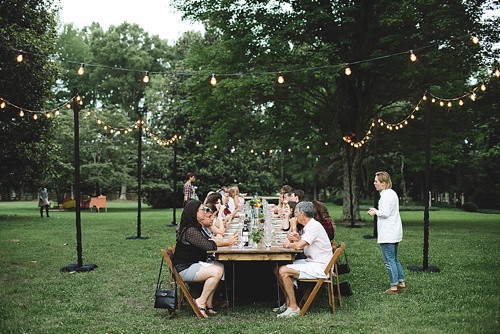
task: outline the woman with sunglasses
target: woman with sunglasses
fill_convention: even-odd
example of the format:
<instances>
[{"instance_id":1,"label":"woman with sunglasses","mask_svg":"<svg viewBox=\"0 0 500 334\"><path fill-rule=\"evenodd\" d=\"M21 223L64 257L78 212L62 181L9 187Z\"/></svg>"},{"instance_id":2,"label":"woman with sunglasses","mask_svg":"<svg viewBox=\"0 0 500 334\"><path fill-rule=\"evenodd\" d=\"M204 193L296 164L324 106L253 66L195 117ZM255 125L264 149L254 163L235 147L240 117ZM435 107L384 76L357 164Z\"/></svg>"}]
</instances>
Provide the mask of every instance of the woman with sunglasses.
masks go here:
<instances>
[{"instance_id":1,"label":"woman with sunglasses","mask_svg":"<svg viewBox=\"0 0 500 334\"><path fill-rule=\"evenodd\" d=\"M223 266L213 263L207 263L207 252L212 251L217 249L217 243L211 237L207 231L212 224L212 210L204 205L198 200L191 200L186 205L181 216L175 250L173 258L173 263L181 278L186 282L204 282L201 294L195 301L204 317L208 317L207 314L217 314L213 309L213 298L217 287L224 274ZM236 242L237 238L234 236L226 242Z\"/></svg>"},{"instance_id":2,"label":"woman with sunglasses","mask_svg":"<svg viewBox=\"0 0 500 334\"><path fill-rule=\"evenodd\" d=\"M222 197L221 193L217 192L213 192L208 194L205 200L204 205L212 209L213 213L213 227L223 236L225 236L225 232L229 221L233 219L233 215L224 216L224 207L222 203ZM214 231L214 228L211 229Z\"/></svg>"}]
</instances>

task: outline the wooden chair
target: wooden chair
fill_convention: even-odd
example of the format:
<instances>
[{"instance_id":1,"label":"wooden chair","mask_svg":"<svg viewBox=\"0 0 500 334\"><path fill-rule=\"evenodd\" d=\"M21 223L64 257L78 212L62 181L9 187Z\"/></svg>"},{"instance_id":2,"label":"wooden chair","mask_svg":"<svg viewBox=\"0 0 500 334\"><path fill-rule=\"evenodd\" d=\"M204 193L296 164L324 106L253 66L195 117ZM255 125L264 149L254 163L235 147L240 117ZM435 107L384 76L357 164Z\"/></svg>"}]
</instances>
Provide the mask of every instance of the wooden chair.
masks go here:
<instances>
[{"instance_id":1,"label":"wooden chair","mask_svg":"<svg viewBox=\"0 0 500 334\"><path fill-rule=\"evenodd\" d=\"M306 313L311 304L318 298L318 294L324 283L326 283L329 302L333 314L335 311L335 300L333 291L335 285L337 289L337 294L339 301L339 307L342 308L342 304L340 292L340 284L338 278L338 274L337 263L341 254L345 248L345 243L342 242L335 250L333 256L324 271L328 278L306 279L299 279L298 282L315 283L314 287L308 289L300 301L299 306L301 309L299 315L302 316Z\"/></svg>"},{"instance_id":2,"label":"wooden chair","mask_svg":"<svg viewBox=\"0 0 500 334\"><path fill-rule=\"evenodd\" d=\"M199 318L203 318L198 306L192 297L186 285L178 273L174 266L172 262L171 255L173 255L173 248L171 247L169 248L170 253L164 249L160 249L164 259L169 266L170 272L180 289L179 305L181 305L181 300L185 297L195 314Z\"/></svg>"}]
</instances>

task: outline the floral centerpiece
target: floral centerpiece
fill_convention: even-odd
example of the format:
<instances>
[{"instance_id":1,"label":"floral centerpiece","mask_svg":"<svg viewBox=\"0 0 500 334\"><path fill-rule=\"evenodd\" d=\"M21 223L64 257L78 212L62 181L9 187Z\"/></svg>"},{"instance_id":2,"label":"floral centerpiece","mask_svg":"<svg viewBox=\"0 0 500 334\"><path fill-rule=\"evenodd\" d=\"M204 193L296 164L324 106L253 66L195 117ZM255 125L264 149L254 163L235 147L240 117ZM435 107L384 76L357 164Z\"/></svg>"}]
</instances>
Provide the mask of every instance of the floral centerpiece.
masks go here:
<instances>
[{"instance_id":1,"label":"floral centerpiece","mask_svg":"<svg viewBox=\"0 0 500 334\"><path fill-rule=\"evenodd\" d=\"M257 207L255 208L260 208L262 205L261 201L260 200L260 199L255 198L249 201L249 203L250 207L252 208Z\"/></svg>"}]
</instances>

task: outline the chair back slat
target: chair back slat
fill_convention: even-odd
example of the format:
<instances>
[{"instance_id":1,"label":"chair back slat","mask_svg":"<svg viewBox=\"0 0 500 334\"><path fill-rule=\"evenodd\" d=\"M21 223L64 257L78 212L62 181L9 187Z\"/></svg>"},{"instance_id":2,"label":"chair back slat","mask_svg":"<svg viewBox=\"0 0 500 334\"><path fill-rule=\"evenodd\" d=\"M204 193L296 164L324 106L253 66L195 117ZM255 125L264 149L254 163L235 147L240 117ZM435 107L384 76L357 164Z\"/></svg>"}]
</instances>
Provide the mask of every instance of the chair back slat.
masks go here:
<instances>
[{"instance_id":1,"label":"chair back slat","mask_svg":"<svg viewBox=\"0 0 500 334\"><path fill-rule=\"evenodd\" d=\"M342 242L339 247L336 248L331 259L328 264L324 271L327 276L330 272L332 268L338 260L345 247L345 243L343 242Z\"/></svg>"}]
</instances>

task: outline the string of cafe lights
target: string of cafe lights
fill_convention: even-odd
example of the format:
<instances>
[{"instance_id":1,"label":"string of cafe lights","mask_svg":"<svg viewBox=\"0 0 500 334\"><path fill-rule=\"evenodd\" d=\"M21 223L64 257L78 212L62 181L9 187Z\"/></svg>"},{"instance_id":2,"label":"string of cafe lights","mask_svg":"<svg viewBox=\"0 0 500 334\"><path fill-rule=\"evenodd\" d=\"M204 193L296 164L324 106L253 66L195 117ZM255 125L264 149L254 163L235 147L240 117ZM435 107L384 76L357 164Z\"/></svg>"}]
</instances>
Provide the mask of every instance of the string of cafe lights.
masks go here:
<instances>
[{"instance_id":1,"label":"string of cafe lights","mask_svg":"<svg viewBox=\"0 0 500 334\"><path fill-rule=\"evenodd\" d=\"M144 130L154 142L161 146L168 146L181 139L182 139L182 136L176 134L168 139L161 139L161 136L154 132L144 121L139 120L126 127L118 127L108 124L98 117L96 113L87 108L86 111L86 116L93 116L97 125L101 127L103 131L118 135L123 134L127 135L133 131L133 130L138 128L139 124L142 124ZM79 95L72 96L72 98L52 109L46 110L32 110L27 108L23 108L0 97L0 109L4 109L8 106L12 107L18 110L18 114L20 118L31 117L35 120L37 120L41 117L45 116L47 118L56 117L60 115L62 109L66 108L70 109L72 105L71 103L75 98L79 105L83 105L83 101Z\"/></svg>"},{"instance_id":2,"label":"string of cafe lights","mask_svg":"<svg viewBox=\"0 0 500 334\"><path fill-rule=\"evenodd\" d=\"M95 112L93 112L89 109L86 110L86 115L94 117L96 124L102 128L104 132L109 132L110 134L114 134L118 135L123 134L128 134L141 125L145 131L153 140L157 144L161 146L169 146L177 141L182 139L182 136L175 134L169 139L161 139L161 136L154 132L148 125L144 120L138 120L132 124L126 127L116 127L109 124L100 119Z\"/></svg>"},{"instance_id":3,"label":"string of cafe lights","mask_svg":"<svg viewBox=\"0 0 500 334\"><path fill-rule=\"evenodd\" d=\"M26 114L31 114L32 118L36 121L40 116L44 116L47 118L51 118L53 113L57 117L59 114L61 109L62 109L66 106L71 106L71 102L74 98L74 97L52 109L46 110L33 110L26 108L21 107L4 99L0 97L0 109L4 109L8 106L12 107L18 110L19 115L22 119ZM80 104L82 104L81 99L77 98Z\"/></svg>"},{"instance_id":4,"label":"string of cafe lights","mask_svg":"<svg viewBox=\"0 0 500 334\"><path fill-rule=\"evenodd\" d=\"M378 119L379 126L384 127L389 131L396 130L400 130L404 127L409 124L409 121L415 119L415 113L420 110L420 106L423 101L427 101L430 97L430 102L434 104L436 103L441 107L450 109L457 105L460 107L464 105L467 98L473 101L475 101L479 92L485 92L487 89L487 84L491 78L486 78L482 83L474 87L471 91L454 98L445 98L435 95L428 91L426 92L411 112L400 121L395 123L390 123L385 121L381 118ZM347 143L356 148L361 148L371 137L372 132L371 131L376 124L372 122L369 128L361 140L354 141L355 134L351 133L343 136L343 140ZM500 79L500 71L497 67L492 76Z\"/></svg>"},{"instance_id":5,"label":"string of cafe lights","mask_svg":"<svg viewBox=\"0 0 500 334\"><path fill-rule=\"evenodd\" d=\"M374 61L404 54L409 54L410 61L414 62L418 60L416 52L433 46L440 42L435 42L426 46L410 50L368 59L341 64L300 69L288 71L277 71L278 83L283 84L285 81L283 73L301 72L305 71L339 67L344 68L344 73L347 77L352 74L351 65L360 64L366 62ZM172 72L159 72L141 71L117 67L103 66L105 65L86 64L83 62L67 61L65 62L79 64L77 72L80 76L85 74L85 66L90 67L98 67L124 71L144 73L142 80L145 84L149 83L151 74L163 74ZM401 129L408 124L408 120L413 119L415 112L419 110L419 105L421 101L426 99L426 94L408 116L398 123L388 123L379 118L380 125L385 126L388 130ZM459 106L463 105L463 99L468 93L455 98L440 98L429 93L434 103L438 99L441 107L446 105L449 109L453 106L453 102L458 101ZM373 123L360 141L353 141L354 134L347 135L343 137L344 141L356 148L362 147L370 137ZM212 73L210 77L210 83L215 86L217 83L217 76L241 76L241 73L236 73L218 74ZM172 143L172 138L166 141L162 140L147 127L145 131L150 134L153 139L162 145L168 145ZM23 62L26 54L41 56L40 54L27 52L19 50L16 59L17 62ZM475 33L471 35L465 35L450 39L448 42L466 37L470 37L474 44L479 44L479 39ZM108 125L104 125L102 129L121 133L122 131L126 133L131 129L117 129ZM28 111L34 114L32 118L37 119L39 113L44 113L46 117L50 117L51 111ZM476 97L476 91L480 88L476 87L470 92L470 99L474 101ZM175 72L174 75L179 75L192 76L201 74ZM481 91L486 91L486 81L480 85ZM500 72L497 67L494 72L495 77L500 77ZM254 75L259 74L272 74L277 72L261 72L257 73L250 73ZM0 108L5 107L4 100L0 99ZM24 110L19 107L21 118ZM59 112L58 108L53 110L57 113ZM103 120L99 120L101 125ZM324 145L329 145L326 141ZM82 104L81 99L78 103Z\"/></svg>"},{"instance_id":6,"label":"string of cafe lights","mask_svg":"<svg viewBox=\"0 0 500 334\"><path fill-rule=\"evenodd\" d=\"M391 54L383 55L378 57L356 61L315 67L302 68L293 70L288 70L253 72L248 73L247 75L276 75L278 83L283 84L285 81L285 74L290 73L303 72L317 70L323 70L331 68L338 68L344 70L344 74L348 76L352 74L351 66L353 65L380 60L402 55L408 55L410 60L414 62L418 60L417 53L425 49L430 48L442 43L449 43L455 40L466 38L470 38L473 44L479 44L479 37L474 33L460 36L443 41L436 41L421 47ZM240 72L236 73L221 73L211 72L211 74L204 73L186 72L158 71L140 70L125 68L121 67L87 63L85 61L63 60L59 60L71 64L75 64L78 75L84 75L87 68L103 68L113 70L139 73L142 74L142 80L145 84L149 83L152 75L159 75L172 74L178 76L208 76L210 84L214 86L218 83L218 78L225 77L239 77L245 75ZM53 60L58 58L54 56L45 55L11 47L5 47L16 53L16 61L20 63L24 61L27 56L47 57Z\"/></svg>"}]
</instances>

